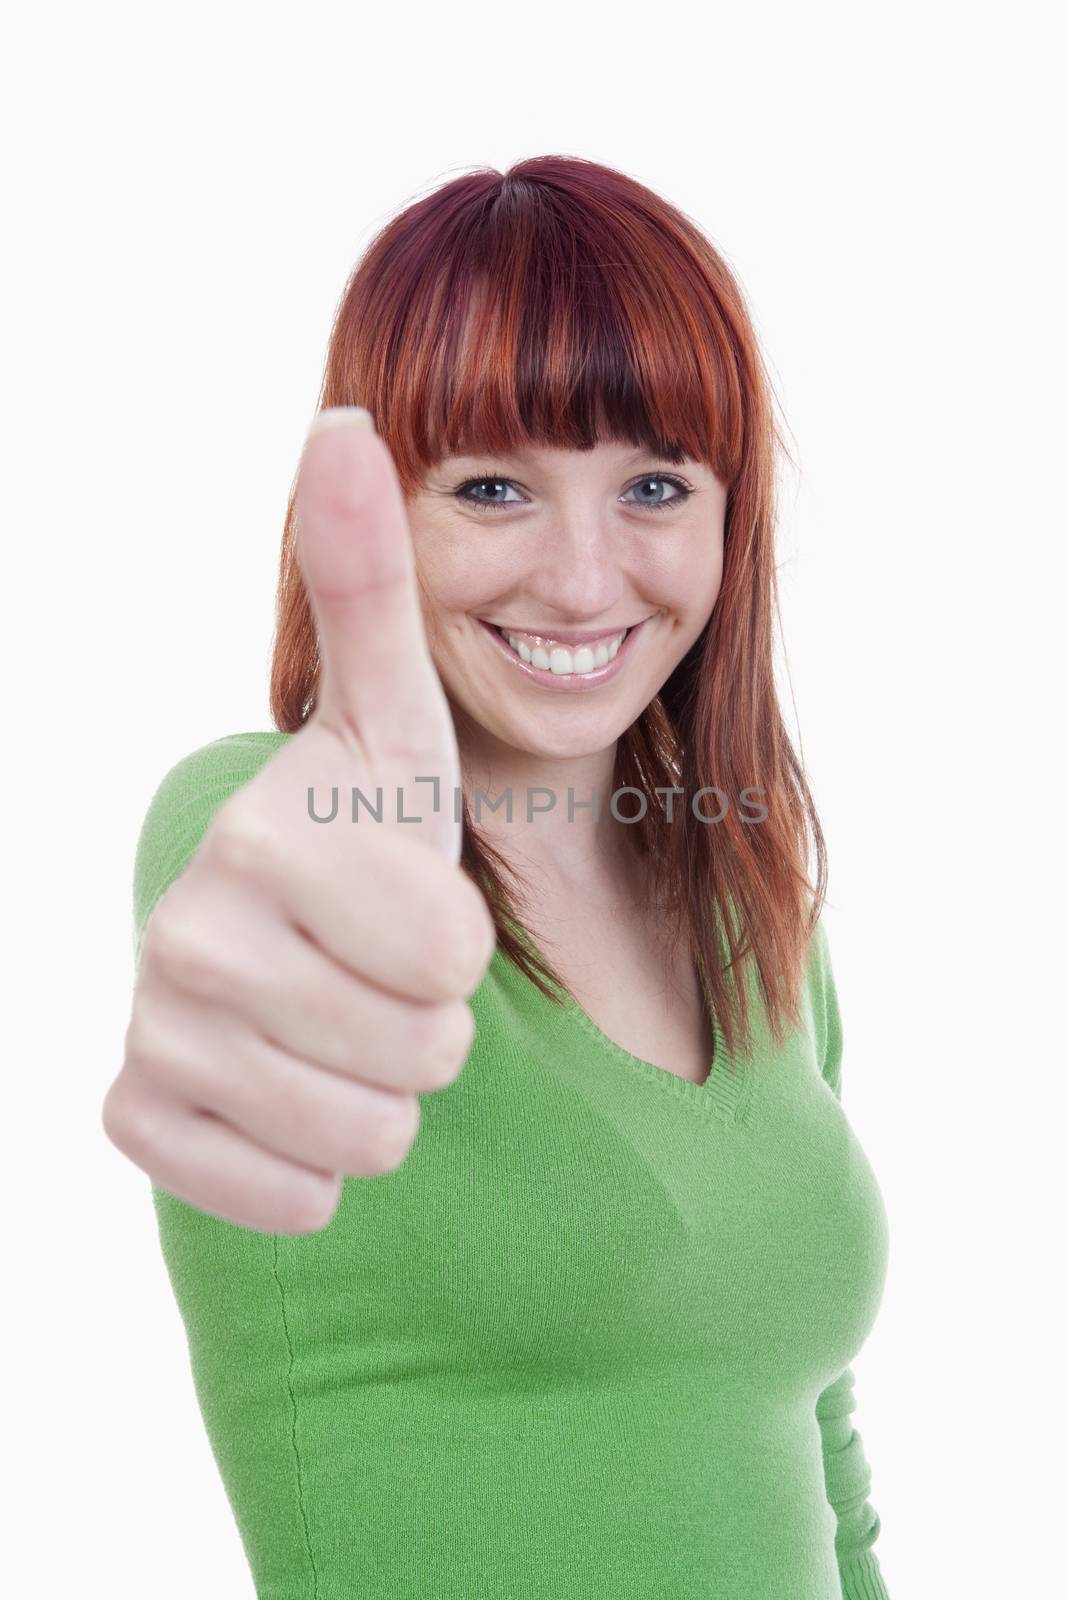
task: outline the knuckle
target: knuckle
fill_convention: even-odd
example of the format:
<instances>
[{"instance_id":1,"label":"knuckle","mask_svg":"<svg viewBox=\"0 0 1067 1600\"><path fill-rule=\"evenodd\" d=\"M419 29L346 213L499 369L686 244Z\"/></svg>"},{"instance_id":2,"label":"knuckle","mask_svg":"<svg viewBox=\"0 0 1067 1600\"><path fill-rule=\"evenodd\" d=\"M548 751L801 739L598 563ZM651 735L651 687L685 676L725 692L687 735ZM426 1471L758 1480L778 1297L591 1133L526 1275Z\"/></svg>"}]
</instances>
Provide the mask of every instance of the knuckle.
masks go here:
<instances>
[{"instance_id":1,"label":"knuckle","mask_svg":"<svg viewBox=\"0 0 1067 1600\"><path fill-rule=\"evenodd\" d=\"M172 1028L168 1020L168 1009L155 986L142 982L138 986L124 1040L126 1060L142 1072L149 1070L158 1062L168 1058L172 1051Z\"/></svg>"},{"instance_id":2,"label":"knuckle","mask_svg":"<svg viewBox=\"0 0 1067 1600\"><path fill-rule=\"evenodd\" d=\"M119 1149L125 1148L122 1133L123 1112L121 1102L121 1075L112 1082L108 1089L101 1107L101 1123L106 1136Z\"/></svg>"},{"instance_id":3,"label":"knuckle","mask_svg":"<svg viewBox=\"0 0 1067 1600\"><path fill-rule=\"evenodd\" d=\"M141 1063L150 1058L153 1052L156 1036L151 1006L143 989L136 997L124 1038L124 1052L127 1061Z\"/></svg>"},{"instance_id":4,"label":"knuckle","mask_svg":"<svg viewBox=\"0 0 1067 1600\"><path fill-rule=\"evenodd\" d=\"M222 953L209 928L194 910L173 902L168 905L161 904L149 925L145 940L145 957L176 986L207 998L214 998L233 993L233 976L224 970Z\"/></svg>"},{"instance_id":5,"label":"knuckle","mask_svg":"<svg viewBox=\"0 0 1067 1600\"><path fill-rule=\"evenodd\" d=\"M271 1127L287 1139L295 1139L300 1146L314 1149L317 1157L323 1154L331 1166L341 1147L341 1122L332 1103L324 1104L316 1090L320 1069L308 1063L299 1070L272 1074L270 1079L269 1112Z\"/></svg>"},{"instance_id":6,"label":"knuckle","mask_svg":"<svg viewBox=\"0 0 1067 1600\"><path fill-rule=\"evenodd\" d=\"M301 1234L321 1231L332 1221L339 1203L341 1187L340 1177L333 1175L317 1175L309 1173L307 1177L294 1184L284 1207L284 1218L278 1219L283 1225L268 1231Z\"/></svg>"},{"instance_id":7,"label":"knuckle","mask_svg":"<svg viewBox=\"0 0 1067 1600\"><path fill-rule=\"evenodd\" d=\"M307 1080L293 1080L285 1093L271 1095L271 1125L290 1158L332 1173L372 1176L395 1169L408 1155L417 1125L418 1106L412 1094L360 1084L339 1094L333 1087L328 1092L310 1079L319 1076L317 1070Z\"/></svg>"},{"instance_id":8,"label":"knuckle","mask_svg":"<svg viewBox=\"0 0 1067 1600\"><path fill-rule=\"evenodd\" d=\"M479 891L462 876L431 904L420 909L420 935L423 969L436 989L443 989L446 998L469 995L477 986L485 972L496 944L496 932L488 907Z\"/></svg>"},{"instance_id":9,"label":"knuckle","mask_svg":"<svg viewBox=\"0 0 1067 1600\"><path fill-rule=\"evenodd\" d=\"M218 812L211 826L211 848L214 859L227 874L254 878L262 876L274 858L277 833L266 819L246 804L242 806L226 805Z\"/></svg>"},{"instance_id":10,"label":"knuckle","mask_svg":"<svg viewBox=\"0 0 1067 1600\"><path fill-rule=\"evenodd\" d=\"M164 1116L161 1106L151 1097L124 1083L121 1074L106 1096L103 1116L105 1130L110 1141L138 1165L144 1168L156 1161L164 1145Z\"/></svg>"},{"instance_id":11,"label":"knuckle","mask_svg":"<svg viewBox=\"0 0 1067 1600\"><path fill-rule=\"evenodd\" d=\"M464 1001L442 1003L427 1009L427 1014L418 1017L415 1026L416 1040L408 1059L417 1070L418 1088L430 1091L447 1088L459 1077L474 1035L474 1020L472 1012Z\"/></svg>"},{"instance_id":12,"label":"knuckle","mask_svg":"<svg viewBox=\"0 0 1067 1600\"><path fill-rule=\"evenodd\" d=\"M228 1087L228 1078L219 1065L226 1060L226 1052L206 1051L195 1021L186 1008L173 1009L151 1000L146 1006L143 1001L135 1010L126 1039L128 1059L134 1062L145 1083L154 1091L196 1105L206 1102L209 1094L218 1095Z\"/></svg>"},{"instance_id":13,"label":"knuckle","mask_svg":"<svg viewBox=\"0 0 1067 1600\"><path fill-rule=\"evenodd\" d=\"M146 966L149 962L173 976L183 977L188 973L194 973L203 958L203 947L199 928L184 907L180 907L174 897L167 897L158 907L150 922L145 938Z\"/></svg>"},{"instance_id":14,"label":"knuckle","mask_svg":"<svg viewBox=\"0 0 1067 1600\"><path fill-rule=\"evenodd\" d=\"M465 995L471 993L478 985L484 975L496 945L496 931L487 905L473 885L457 898L450 943L450 964Z\"/></svg>"},{"instance_id":15,"label":"knuckle","mask_svg":"<svg viewBox=\"0 0 1067 1600\"><path fill-rule=\"evenodd\" d=\"M408 1156L418 1129L420 1118L420 1107L415 1095L382 1093L379 1097L382 1103L375 1112L373 1136L368 1147L368 1155L375 1172L380 1175L396 1170Z\"/></svg>"}]
</instances>

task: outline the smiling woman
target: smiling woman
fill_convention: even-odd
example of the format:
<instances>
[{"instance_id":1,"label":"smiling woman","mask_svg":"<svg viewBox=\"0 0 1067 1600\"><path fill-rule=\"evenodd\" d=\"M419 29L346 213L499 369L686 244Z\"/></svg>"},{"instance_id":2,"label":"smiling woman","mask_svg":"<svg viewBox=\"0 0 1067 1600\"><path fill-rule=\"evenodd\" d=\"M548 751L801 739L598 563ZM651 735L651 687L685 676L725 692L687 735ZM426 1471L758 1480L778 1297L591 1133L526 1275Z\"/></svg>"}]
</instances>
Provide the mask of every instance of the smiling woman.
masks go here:
<instances>
[{"instance_id":1,"label":"smiling woman","mask_svg":"<svg viewBox=\"0 0 1067 1600\"><path fill-rule=\"evenodd\" d=\"M271 688L274 729L214 740L166 774L143 826L134 873L138 980L123 1091L130 1145L151 1172L163 1252L185 1323L198 1399L262 1600L351 1596L549 1600L887 1600L849 1367L872 1326L886 1275L888 1233L880 1189L841 1107L842 1024L825 929L823 835L774 693L774 475L780 439L749 315L724 260L686 217L636 181L596 163L551 156L457 178L388 222L350 278L336 318L316 426L305 446L284 525ZM436 788L425 828L355 826L357 793L408 800L418 783ZM511 816L512 790L526 791L526 819ZM335 805L302 810L318 784Z\"/></svg>"},{"instance_id":2,"label":"smiling woman","mask_svg":"<svg viewBox=\"0 0 1067 1600\"><path fill-rule=\"evenodd\" d=\"M515 748L570 762L596 746L611 762L583 773L591 788L637 787L650 797L645 815L624 831L648 896L669 909L671 942L692 949L700 991L733 1049L751 1038L742 962L754 964L773 1028L796 1023L801 971L827 883L824 844L812 796L779 710L773 672L775 469L783 443L760 353L740 288L719 253L685 216L633 179L588 161L547 158L519 163L506 175L478 170L412 204L374 239L348 282L337 314L321 396L322 406L368 405L393 458L408 507L427 629L472 779L513 765ZM501 948L549 996L572 983L528 935L532 894L498 830L477 826L464 805L463 864L492 907ZM297 731L315 708L318 667L314 623L296 560L295 488L283 536L270 704L279 730ZM564 657L522 660L478 621L566 643L567 629L607 634L644 624L618 657L576 683ZM670 823L660 791L696 792L713 785L736 797L747 787L764 788L773 802L758 829L740 823L737 810L712 830L682 807ZM565 728L546 721L545 694L573 709ZM515 782L544 782L547 775L514 769ZM555 835L555 853L573 848L568 834ZM518 668L501 683L492 661ZM814 851L814 890L804 869Z\"/></svg>"}]
</instances>

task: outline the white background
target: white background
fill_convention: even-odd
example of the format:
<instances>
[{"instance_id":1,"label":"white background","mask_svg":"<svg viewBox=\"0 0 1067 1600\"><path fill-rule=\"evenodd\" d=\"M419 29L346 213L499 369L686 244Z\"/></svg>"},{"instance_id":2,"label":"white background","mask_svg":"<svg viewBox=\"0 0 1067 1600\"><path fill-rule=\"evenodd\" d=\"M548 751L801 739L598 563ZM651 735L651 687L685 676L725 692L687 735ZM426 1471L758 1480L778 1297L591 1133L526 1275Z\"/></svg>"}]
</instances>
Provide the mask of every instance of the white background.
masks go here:
<instances>
[{"instance_id":1,"label":"white background","mask_svg":"<svg viewBox=\"0 0 1067 1600\"><path fill-rule=\"evenodd\" d=\"M1040 7L936 4L585 8L272 6L26 6L3 49L5 558L7 1058L5 1451L12 1474L4 1584L12 1594L251 1598L251 1580L195 1403L183 1332L158 1247L147 1178L102 1135L99 1105L120 1064L132 982L131 877L137 832L156 783L183 754L223 734L265 727L275 570L286 497L319 387L329 327L346 276L371 234L404 205L463 171L553 152L605 161L653 187L693 217L727 258L747 293L801 470L786 477L780 543L786 647L781 696L805 758L830 850L829 932L845 1025L844 1104L883 1189L892 1231L888 1283L876 1326L856 1362L858 1412L883 1531L876 1547L894 1600L1050 1593L1061 1580L1063 1327L1053 1312L1063 1266L1062 797L1063 391L1061 75Z\"/></svg>"}]
</instances>

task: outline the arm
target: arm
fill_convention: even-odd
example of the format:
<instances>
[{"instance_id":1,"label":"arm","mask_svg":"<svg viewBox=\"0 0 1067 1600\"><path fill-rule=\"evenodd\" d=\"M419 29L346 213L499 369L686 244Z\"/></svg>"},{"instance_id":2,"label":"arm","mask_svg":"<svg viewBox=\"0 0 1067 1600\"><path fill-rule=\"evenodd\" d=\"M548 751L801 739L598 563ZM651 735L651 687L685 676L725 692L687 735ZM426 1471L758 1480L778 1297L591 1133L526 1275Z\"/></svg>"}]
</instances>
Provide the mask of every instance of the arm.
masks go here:
<instances>
[{"instance_id":1,"label":"arm","mask_svg":"<svg viewBox=\"0 0 1067 1600\"><path fill-rule=\"evenodd\" d=\"M867 1498L871 1483L871 1472L864 1453L861 1435L852 1425L850 1416L855 1408L854 1380L850 1367L820 1395L815 1411L821 1431L827 1497L837 1516L836 1552L841 1579L843 1600L890 1600L873 1546L880 1532L880 1519Z\"/></svg>"},{"instance_id":2,"label":"arm","mask_svg":"<svg viewBox=\"0 0 1067 1600\"><path fill-rule=\"evenodd\" d=\"M837 1517L836 1552L844 1600L891 1600L873 1546L880 1532L880 1519L868 1499L872 1475L863 1450L862 1438L850 1420L856 1405L853 1373L850 1366L820 1394L815 1414L820 1425L827 1497ZM823 1075L837 1098L841 1098L842 1024L825 932L820 922L816 931L816 957L819 968L815 1008L817 1039L821 1053Z\"/></svg>"}]
</instances>

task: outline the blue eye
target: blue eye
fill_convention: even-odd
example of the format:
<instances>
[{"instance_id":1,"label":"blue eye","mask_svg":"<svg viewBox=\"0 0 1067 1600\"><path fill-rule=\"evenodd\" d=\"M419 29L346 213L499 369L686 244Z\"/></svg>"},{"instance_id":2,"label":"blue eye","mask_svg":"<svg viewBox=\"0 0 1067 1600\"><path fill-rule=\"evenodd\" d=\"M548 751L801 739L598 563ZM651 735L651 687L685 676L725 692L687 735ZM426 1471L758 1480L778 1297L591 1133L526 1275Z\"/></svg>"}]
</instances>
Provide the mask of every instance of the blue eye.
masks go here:
<instances>
[{"instance_id":1,"label":"blue eye","mask_svg":"<svg viewBox=\"0 0 1067 1600\"><path fill-rule=\"evenodd\" d=\"M458 498L480 510L493 509L508 503L514 504L518 502L507 502L500 499L486 500L471 498L469 491L475 488L481 488L486 485L509 487L514 487L509 480L486 475L481 477L468 480L457 488L455 492Z\"/></svg>"},{"instance_id":2,"label":"blue eye","mask_svg":"<svg viewBox=\"0 0 1067 1600\"><path fill-rule=\"evenodd\" d=\"M667 510L684 504L694 491L682 480L672 475L655 474L644 477L631 487L636 488L648 483L669 485L679 491L669 499L652 502L646 501L634 501L645 509L655 511Z\"/></svg>"},{"instance_id":3,"label":"blue eye","mask_svg":"<svg viewBox=\"0 0 1067 1600\"><path fill-rule=\"evenodd\" d=\"M479 510L490 510L503 509L508 505L521 504L521 500L481 499L473 497L469 491L488 485L507 488L515 488L512 480L487 472L463 481L454 492L456 498ZM667 500L630 502L650 511L658 512L668 510L684 504L694 491L685 481L671 474L647 474L630 487L635 489L647 484L669 485L678 491Z\"/></svg>"}]
</instances>

